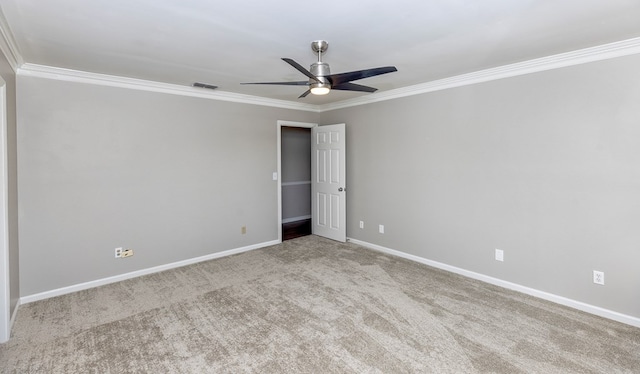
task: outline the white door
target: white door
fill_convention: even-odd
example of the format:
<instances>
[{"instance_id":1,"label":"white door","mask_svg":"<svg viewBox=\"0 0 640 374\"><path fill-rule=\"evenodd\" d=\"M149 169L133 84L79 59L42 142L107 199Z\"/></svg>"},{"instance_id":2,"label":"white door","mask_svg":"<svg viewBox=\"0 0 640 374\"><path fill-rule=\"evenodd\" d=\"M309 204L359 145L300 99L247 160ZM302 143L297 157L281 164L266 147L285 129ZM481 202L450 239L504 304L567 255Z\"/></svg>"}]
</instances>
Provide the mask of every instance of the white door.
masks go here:
<instances>
[{"instance_id":1,"label":"white door","mask_svg":"<svg viewBox=\"0 0 640 374\"><path fill-rule=\"evenodd\" d=\"M313 234L342 242L346 242L346 189L345 152L346 148L345 139L345 124L335 124L337 125L319 126L312 129L312 229Z\"/></svg>"}]
</instances>

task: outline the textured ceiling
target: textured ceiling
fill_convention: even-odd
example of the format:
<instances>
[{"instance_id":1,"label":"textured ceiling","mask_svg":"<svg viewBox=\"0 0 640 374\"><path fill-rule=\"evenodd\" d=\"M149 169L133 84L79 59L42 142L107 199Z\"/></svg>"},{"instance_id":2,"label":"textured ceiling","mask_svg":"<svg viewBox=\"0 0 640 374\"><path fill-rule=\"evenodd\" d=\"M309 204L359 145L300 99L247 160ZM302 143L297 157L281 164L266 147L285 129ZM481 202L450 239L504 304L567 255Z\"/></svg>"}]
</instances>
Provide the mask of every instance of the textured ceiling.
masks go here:
<instances>
[{"instance_id":1,"label":"textured ceiling","mask_svg":"<svg viewBox=\"0 0 640 374\"><path fill-rule=\"evenodd\" d=\"M305 80L304 76L280 59L288 56L307 68L316 58L310 48L311 40L326 39L330 46L325 58L334 73L391 65L398 67L398 72L355 82L375 87L381 91L405 87L480 70L632 38L640 37L640 0L483 0L379 1L375 0L303 2L298 0L246 1L182 0L0 0L0 6L24 62L43 65L189 86L196 81L218 85L218 90L283 100L298 101L314 104L324 104L371 94L333 91L328 96L297 99L306 87L240 85L240 82Z\"/></svg>"}]
</instances>

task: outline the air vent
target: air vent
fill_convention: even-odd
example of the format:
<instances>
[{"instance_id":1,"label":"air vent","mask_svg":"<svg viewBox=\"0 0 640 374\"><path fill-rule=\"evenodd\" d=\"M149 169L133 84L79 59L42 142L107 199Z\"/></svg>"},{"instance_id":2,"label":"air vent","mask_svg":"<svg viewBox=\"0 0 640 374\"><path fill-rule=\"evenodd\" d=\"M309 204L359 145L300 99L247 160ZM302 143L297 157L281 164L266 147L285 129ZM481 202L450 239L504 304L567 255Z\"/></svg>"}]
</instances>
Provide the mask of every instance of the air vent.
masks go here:
<instances>
[{"instance_id":1,"label":"air vent","mask_svg":"<svg viewBox=\"0 0 640 374\"><path fill-rule=\"evenodd\" d=\"M217 86L203 83L198 82L194 82L196 83L193 83L193 87L197 87L201 88L212 89L212 90L217 88Z\"/></svg>"}]
</instances>

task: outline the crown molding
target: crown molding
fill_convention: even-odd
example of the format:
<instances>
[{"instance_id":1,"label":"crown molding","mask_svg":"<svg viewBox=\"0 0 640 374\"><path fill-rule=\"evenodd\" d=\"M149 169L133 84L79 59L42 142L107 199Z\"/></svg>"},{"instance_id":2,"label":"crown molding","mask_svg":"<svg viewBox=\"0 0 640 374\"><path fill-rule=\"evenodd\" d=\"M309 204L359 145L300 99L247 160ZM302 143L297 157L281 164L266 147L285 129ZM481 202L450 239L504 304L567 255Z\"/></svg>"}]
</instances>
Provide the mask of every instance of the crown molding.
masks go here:
<instances>
[{"instance_id":1,"label":"crown molding","mask_svg":"<svg viewBox=\"0 0 640 374\"><path fill-rule=\"evenodd\" d=\"M350 107L363 105L463 86L544 71L626 56L640 53L640 37L578 50L483 70L401 88L381 92L328 104L319 105L272 99L256 96L220 91L208 91L198 88L110 75L87 72L27 63L20 64L21 58L15 61L20 66L16 71L18 75L109 86L187 96L216 100L320 113ZM2 27L2 20L0 16L0 31L6 36ZM13 48L12 53L17 49Z\"/></svg>"},{"instance_id":2,"label":"crown molding","mask_svg":"<svg viewBox=\"0 0 640 374\"><path fill-rule=\"evenodd\" d=\"M479 83L544 71L626 56L640 53L640 37L626 40L578 50L502 66L428 82L421 84L386 91L343 101L321 105L318 111L323 112L416 95Z\"/></svg>"},{"instance_id":3,"label":"crown molding","mask_svg":"<svg viewBox=\"0 0 640 374\"><path fill-rule=\"evenodd\" d=\"M20 67L24 62L16 43L13 35L4 15L0 9L0 50L6 57L13 70L17 73L17 72Z\"/></svg>"},{"instance_id":4,"label":"crown molding","mask_svg":"<svg viewBox=\"0 0 640 374\"><path fill-rule=\"evenodd\" d=\"M18 75L66 81L78 83L92 84L170 94L239 103L305 111L318 112L318 105L300 103L221 91L213 91L195 87L144 80L75 70L28 63L24 63L17 71Z\"/></svg>"}]
</instances>

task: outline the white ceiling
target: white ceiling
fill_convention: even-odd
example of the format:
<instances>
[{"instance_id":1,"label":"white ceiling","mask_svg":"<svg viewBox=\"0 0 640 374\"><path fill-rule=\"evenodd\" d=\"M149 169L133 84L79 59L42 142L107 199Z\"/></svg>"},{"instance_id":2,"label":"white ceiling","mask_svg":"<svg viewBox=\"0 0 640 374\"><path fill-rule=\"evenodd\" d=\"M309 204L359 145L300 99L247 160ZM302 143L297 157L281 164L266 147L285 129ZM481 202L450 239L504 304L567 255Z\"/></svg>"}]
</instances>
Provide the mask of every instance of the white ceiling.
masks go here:
<instances>
[{"instance_id":1,"label":"white ceiling","mask_svg":"<svg viewBox=\"0 0 640 374\"><path fill-rule=\"evenodd\" d=\"M628 39L640 36L640 0L372 0L324 0L315 2L291 0L0 0L0 5L24 62L29 63L189 86L196 81L218 85L218 90L313 104L324 104L371 94L334 91L323 97L310 95L304 99L296 99L306 88L286 86L246 86L239 82L305 80L304 76L280 59L288 56L307 68L316 58L310 48L311 40L326 39L330 46L325 58L334 73L391 65L398 67L398 72L361 80L355 83L373 86L381 91L405 87L494 67Z\"/></svg>"}]
</instances>

